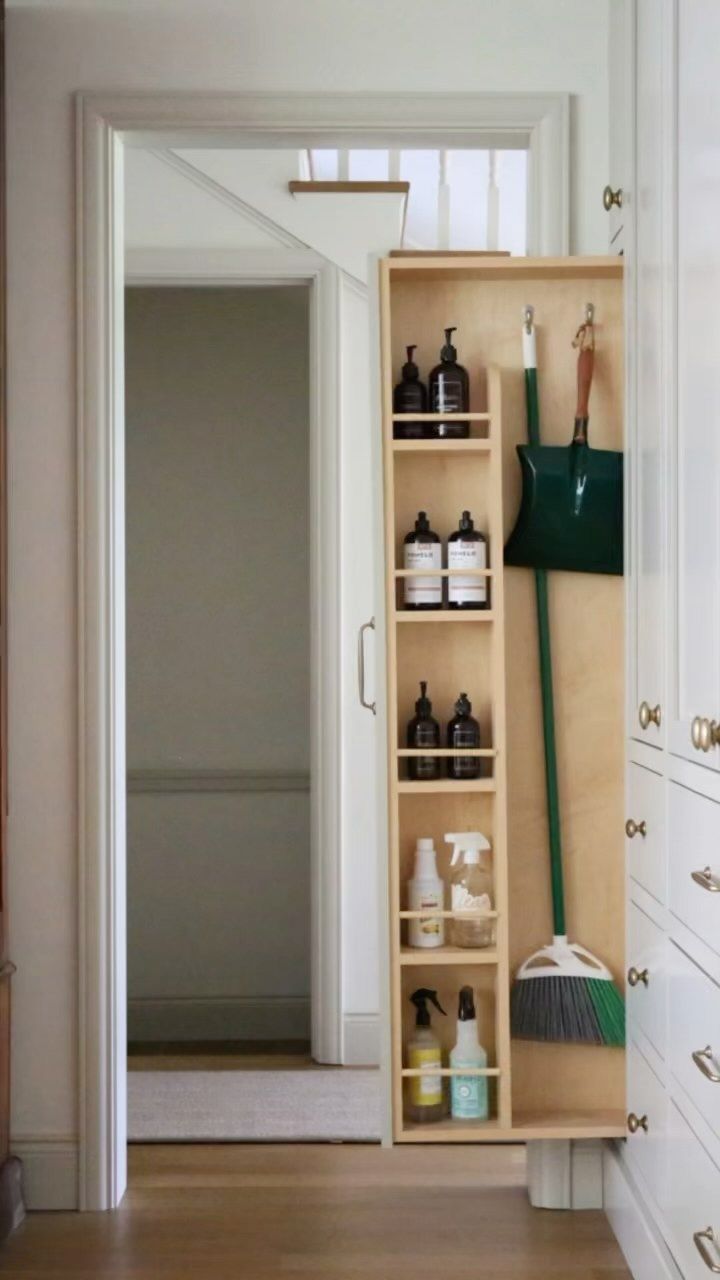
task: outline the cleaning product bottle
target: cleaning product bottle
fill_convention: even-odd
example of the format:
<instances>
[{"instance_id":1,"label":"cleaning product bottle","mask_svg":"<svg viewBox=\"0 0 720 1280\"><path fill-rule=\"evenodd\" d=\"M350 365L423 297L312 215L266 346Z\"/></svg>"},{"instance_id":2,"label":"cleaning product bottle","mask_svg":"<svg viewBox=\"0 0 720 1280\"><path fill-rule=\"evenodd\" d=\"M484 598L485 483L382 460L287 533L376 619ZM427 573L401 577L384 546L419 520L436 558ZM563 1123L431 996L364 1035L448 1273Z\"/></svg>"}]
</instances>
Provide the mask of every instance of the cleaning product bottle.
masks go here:
<instances>
[{"instance_id":1,"label":"cleaning product bottle","mask_svg":"<svg viewBox=\"0 0 720 1280\"><path fill-rule=\"evenodd\" d=\"M487 569L487 540L484 534L475 528L470 512L465 510L462 514L458 530L452 533L448 540L448 568L456 570L480 570ZM488 579L481 577L459 575L448 578L448 601L450 609L488 609Z\"/></svg>"},{"instance_id":2,"label":"cleaning product bottle","mask_svg":"<svg viewBox=\"0 0 720 1280\"><path fill-rule=\"evenodd\" d=\"M449 941L456 946L466 948L484 948L494 944L494 918L477 918L478 913L493 911L493 894L492 871L488 855L492 846L481 832L446 833L445 842L453 845L451 868L459 862L460 866L451 876L451 911L456 912L471 912L477 914L467 919L450 919L449 924Z\"/></svg>"},{"instance_id":3,"label":"cleaning product bottle","mask_svg":"<svg viewBox=\"0 0 720 1280\"><path fill-rule=\"evenodd\" d=\"M411 570L438 570L442 568L442 549L440 537L431 529L426 511L420 511L416 520L414 530L409 532L404 539L404 568ZM442 578L438 576L423 576L409 577L404 580L404 604L406 609L436 609L442 607Z\"/></svg>"},{"instance_id":4,"label":"cleaning product bottle","mask_svg":"<svg viewBox=\"0 0 720 1280\"><path fill-rule=\"evenodd\" d=\"M487 1054L479 1041L473 989L464 985L459 991L459 1002L456 1043L449 1056L451 1068L469 1068L482 1069L487 1067ZM451 1115L454 1120L483 1120L488 1118L488 1093L487 1076L451 1076Z\"/></svg>"},{"instance_id":5,"label":"cleaning product bottle","mask_svg":"<svg viewBox=\"0 0 720 1280\"><path fill-rule=\"evenodd\" d=\"M427 1006L428 999L441 1013L446 1014L438 1000L436 991L420 987L409 997L416 1009L416 1020L414 1033L407 1046L407 1056L408 1066L413 1069L442 1068L441 1043L431 1028L430 1014ZM442 1076L429 1072L421 1076L410 1077L408 1117L415 1122L429 1122L442 1119L444 1111Z\"/></svg>"},{"instance_id":6,"label":"cleaning product bottle","mask_svg":"<svg viewBox=\"0 0 720 1280\"><path fill-rule=\"evenodd\" d=\"M397 414L402 413L427 413L427 391L424 383L420 381L418 367L413 358L416 345L410 345L406 348L407 360L402 369L402 380L395 386L393 394L393 412ZM393 435L395 439L421 439L428 437L430 424L420 421L408 421L393 423Z\"/></svg>"},{"instance_id":7,"label":"cleaning product bottle","mask_svg":"<svg viewBox=\"0 0 720 1280\"><path fill-rule=\"evenodd\" d=\"M422 911L427 910L442 911L444 907L444 884L437 871L436 854L432 838L422 837L417 840L415 855L414 874L407 887L408 909L412 911ZM434 915L409 920L408 941L410 946L421 948L434 948L442 946L444 942L444 918Z\"/></svg>"},{"instance_id":8,"label":"cleaning product bottle","mask_svg":"<svg viewBox=\"0 0 720 1280\"><path fill-rule=\"evenodd\" d=\"M431 412L449 414L469 412L469 380L467 370L457 362L457 351L452 342L452 336L456 327L445 328L445 342L440 353L440 363L432 369L429 380L429 395ZM433 424L433 436L451 439L467 438L469 434L469 422L454 422L450 419Z\"/></svg>"},{"instance_id":9,"label":"cleaning product bottle","mask_svg":"<svg viewBox=\"0 0 720 1280\"><path fill-rule=\"evenodd\" d=\"M471 715L472 705L467 694L462 692L455 704L455 716L448 722L447 735L447 747L455 750L462 748L479 749L481 745L479 722ZM456 780L476 779L481 776L482 757L472 756L453 756L447 758L447 773L449 778Z\"/></svg>"},{"instance_id":10,"label":"cleaning product bottle","mask_svg":"<svg viewBox=\"0 0 720 1280\"><path fill-rule=\"evenodd\" d=\"M407 728L407 747L416 749L423 748L440 748L440 726L432 715L432 704L427 695L427 681L420 681L421 696L415 703L415 715L409 722ZM432 756L410 756L408 760L408 770L410 781L426 781L437 780L440 776L440 757Z\"/></svg>"}]
</instances>

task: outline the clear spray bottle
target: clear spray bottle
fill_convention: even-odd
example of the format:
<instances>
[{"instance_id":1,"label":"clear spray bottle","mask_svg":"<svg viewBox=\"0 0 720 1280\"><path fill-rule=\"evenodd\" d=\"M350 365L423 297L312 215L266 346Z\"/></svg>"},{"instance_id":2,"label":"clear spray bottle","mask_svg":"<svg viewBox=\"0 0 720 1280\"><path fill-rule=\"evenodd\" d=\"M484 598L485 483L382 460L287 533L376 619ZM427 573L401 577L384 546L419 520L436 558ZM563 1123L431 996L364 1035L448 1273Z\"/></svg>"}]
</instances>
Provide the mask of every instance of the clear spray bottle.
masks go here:
<instances>
[{"instance_id":1,"label":"clear spray bottle","mask_svg":"<svg viewBox=\"0 0 720 1280\"><path fill-rule=\"evenodd\" d=\"M494 944L494 919L490 917L483 919L481 914L493 911L493 878L489 855L492 846L481 832L446 833L445 842L453 845L451 867L460 864L451 875L451 908L453 912L470 913L466 919L454 918L449 921L449 941L456 946L466 948L484 948Z\"/></svg>"}]
</instances>

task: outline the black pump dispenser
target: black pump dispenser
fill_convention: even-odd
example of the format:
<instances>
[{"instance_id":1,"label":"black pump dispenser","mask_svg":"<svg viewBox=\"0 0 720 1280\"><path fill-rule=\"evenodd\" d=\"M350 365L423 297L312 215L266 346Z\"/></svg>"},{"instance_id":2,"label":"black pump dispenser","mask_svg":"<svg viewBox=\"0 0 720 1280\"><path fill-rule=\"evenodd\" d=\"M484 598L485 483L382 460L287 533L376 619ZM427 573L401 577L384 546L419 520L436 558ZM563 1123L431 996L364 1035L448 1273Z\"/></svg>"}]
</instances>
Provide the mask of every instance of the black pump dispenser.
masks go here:
<instances>
[{"instance_id":1,"label":"black pump dispenser","mask_svg":"<svg viewBox=\"0 0 720 1280\"><path fill-rule=\"evenodd\" d=\"M416 1027L429 1027L431 1023L430 1013L427 1007L427 1001L429 1000L439 1012L445 1015L445 1011L440 1004L435 990L424 988L418 988L410 997L411 1002L415 1005L416 1011Z\"/></svg>"},{"instance_id":2,"label":"black pump dispenser","mask_svg":"<svg viewBox=\"0 0 720 1280\"><path fill-rule=\"evenodd\" d=\"M455 704L455 715L448 724L447 737L447 746L452 749L477 749L481 747L479 722L471 716L472 705L466 693L462 692ZM478 779L481 773L481 758L473 756L458 756L448 758L447 767L448 777L454 780Z\"/></svg>"},{"instance_id":3,"label":"black pump dispenser","mask_svg":"<svg viewBox=\"0 0 720 1280\"><path fill-rule=\"evenodd\" d=\"M404 413L427 413L427 391L425 385L420 380L418 367L413 358L416 348L416 344L407 345L407 361L402 367L402 380L395 386L393 394L393 412L397 414ZM422 421L393 422L393 438L398 439L423 439L429 435L429 425Z\"/></svg>"},{"instance_id":4,"label":"black pump dispenser","mask_svg":"<svg viewBox=\"0 0 720 1280\"><path fill-rule=\"evenodd\" d=\"M457 350L452 340L456 326L445 327L445 342L440 351L440 362L431 372L429 380L429 390L430 408L433 413L452 415L469 412L469 380L467 370L457 362ZM433 435L440 438L456 439L469 437L469 422L454 422L450 420L433 423Z\"/></svg>"},{"instance_id":5,"label":"black pump dispenser","mask_svg":"<svg viewBox=\"0 0 720 1280\"><path fill-rule=\"evenodd\" d=\"M436 750L440 745L440 728L438 722L432 717L432 704L427 695L427 681L420 681L421 693L415 704L416 715L409 722L407 728L407 747L413 749L427 748ZM433 756L410 756L408 760L408 773L411 781L426 781L437 780L440 776L440 758Z\"/></svg>"},{"instance_id":6,"label":"black pump dispenser","mask_svg":"<svg viewBox=\"0 0 720 1280\"><path fill-rule=\"evenodd\" d=\"M457 358L457 352L456 348L452 342L452 335L456 330L456 326L445 328L445 345L441 348L440 357L443 362L455 362Z\"/></svg>"},{"instance_id":7,"label":"black pump dispenser","mask_svg":"<svg viewBox=\"0 0 720 1280\"><path fill-rule=\"evenodd\" d=\"M488 568L488 547L486 535L476 529L469 510L463 510L459 524L459 528L451 534L448 540L448 568L457 571L448 578L448 604L451 609L485 609L489 607L488 579L475 573L460 574L462 570L483 570Z\"/></svg>"},{"instance_id":8,"label":"black pump dispenser","mask_svg":"<svg viewBox=\"0 0 720 1280\"><path fill-rule=\"evenodd\" d=\"M442 607L442 577L436 575L442 566L442 547L439 535L432 530L426 512L420 511L416 520L414 529L405 536L403 546L403 567L407 570L414 570L418 575L407 577L404 581L403 601L406 609L438 609Z\"/></svg>"},{"instance_id":9,"label":"black pump dispenser","mask_svg":"<svg viewBox=\"0 0 720 1280\"><path fill-rule=\"evenodd\" d=\"M458 1021L472 1021L476 1020L476 1014L473 989L469 986L463 986L459 991Z\"/></svg>"}]
</instances>

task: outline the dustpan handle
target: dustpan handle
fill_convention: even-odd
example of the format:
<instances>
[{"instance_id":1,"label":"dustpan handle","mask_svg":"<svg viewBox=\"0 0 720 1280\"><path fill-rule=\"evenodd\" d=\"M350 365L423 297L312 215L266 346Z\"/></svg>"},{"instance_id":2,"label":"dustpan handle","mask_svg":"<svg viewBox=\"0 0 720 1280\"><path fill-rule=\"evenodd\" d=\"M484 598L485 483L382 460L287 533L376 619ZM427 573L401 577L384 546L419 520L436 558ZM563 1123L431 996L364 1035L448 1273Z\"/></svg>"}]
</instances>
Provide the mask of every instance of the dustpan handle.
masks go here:
<instances>
[{"instance_id":1,"label":"dustpan handle","mask_svg":"<svg viewBox=\"0 0 720 1280\"><path fill-rule=\"evenodd\" d=\"M579 346L577 369L577 404L573 437L573 443L587 443L588 435L589 402L594 366L594 334L592 325L588 323L580 328L574 344Z\"/></svg>"}]
</instances>

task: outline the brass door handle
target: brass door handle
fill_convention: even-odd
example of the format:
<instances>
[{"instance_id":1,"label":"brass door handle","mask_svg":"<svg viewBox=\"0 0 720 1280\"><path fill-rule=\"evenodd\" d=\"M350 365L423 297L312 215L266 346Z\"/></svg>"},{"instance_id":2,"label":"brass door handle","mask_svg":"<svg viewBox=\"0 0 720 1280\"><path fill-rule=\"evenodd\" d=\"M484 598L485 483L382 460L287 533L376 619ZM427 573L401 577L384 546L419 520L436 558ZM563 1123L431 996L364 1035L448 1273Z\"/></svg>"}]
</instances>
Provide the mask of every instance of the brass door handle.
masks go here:
<instances>
[{"instance_id":1,"label":"brass door handle","mask_svg":"<svg viewBox=\"0 0 720 1280\"><path fill-rule=\"evenodd\" d=\"M646 837L647 831L647 825L645 820L641 820L639 823L630 818L626 821L625 828L625 832L628 838L632 839L639 834L642 838Z\"/></svg>"},{"instance_id":2,"label":"brass door handle","mask_svg":"<svg viewBox=\"0 0 720 1280\"><path fill-rule=\"evenodd\" d=\"M715 1246L717 1253L717 1244L715 1235L711 1226L701 1231L696 1231L693 1235L693 1239L696 1247L703 1261L710 1271L717 1274L720 1274L720 1263L714 1261L707 1244Z\"/></svg>"},{"instance_id":3,"label":"brass door handle","mask_svg":"<svg viewBox=\"0 0 720 1280\"><path fill-rule=\"evenodd\" d=\"M704 1049L692 1052L692 1060L704 1076L713 1083L720 1083L720 1074L713 1070L711 1064L714 1060L711 1046L707 1045Z\"/></svg>"},{"instance_id":4,"label":"brass door handle","mask_svg":"<svg viewBox=\"0 0 720 1280\"><path fill-rule=\"evenodd\" d=\"M639 1117L633 1112L630 1112L627 1117L627 1126L628 1130L631 1134L635 1134L639 1129L647 1134L649 1127L648 1118L646 1114Z\"/></svg>"},{"instance_id":5,"label":"brass door handle","mask_svg":"<svg viewBox=\"0 0 720 1280\"><path fill-rule=\"evenodd\" d=\"M627 971L627 980L629 985L634 988L641 982L647 988L649 984L649 970L646 968L639 970L633 966Z\"/></svg>"},{"instance_id":6,"label":"brass door handle","mask_svg":"<svg viewBox=\"0 0 720 1280\"><path fill-rule=\"evenodd\" d=\"M614 190L609 184L605 186L603 193L603 206L606 211L610 212L614 206L621 208L623 203L623 192L621 188Z\"/></svg>"},{"instance_id":7,"label":"brass door handle","mask_svg":"<svg viewBox=\"0 0 720 1280\"><path fill-rule=\"evenodd\" d=\"M720 884L713 875L711 868L708 866L701 871L693 871L690 876L694 882L707 891L713 893L720 893Z\"/></svg>"},{"instance_id":8,"label":"brass door handle","mask_svg":"<svg viewBox=\"0 0 720 1280\"><path fill-rule=\"evenodd\" d=\"M647 701L642 701L638 711L638 716L640 725L643 730L647 730L650 724L653 723L659 728L661 724L661 706L658 704L652 709Z\"/></svg>"},{"instance_id":9,"label":"brass door handle","mask_svg":"<svg viewBox=\"0 0 720 1280\"><path fill-rule=\"evenodd\" d=\"M697 716L693 718L691 726L691 738L692 744L696 750L701 750L706 753L720 743L720 724L715 720Z\"/></svg>"}]
</instances>

